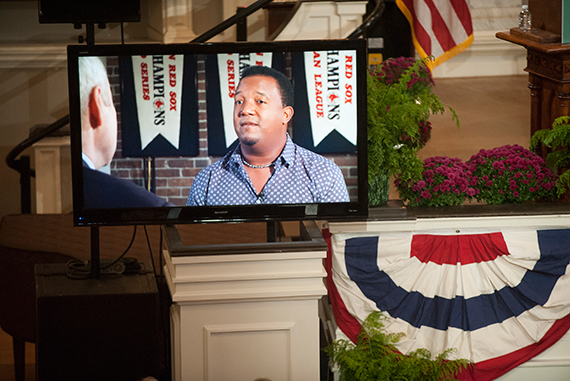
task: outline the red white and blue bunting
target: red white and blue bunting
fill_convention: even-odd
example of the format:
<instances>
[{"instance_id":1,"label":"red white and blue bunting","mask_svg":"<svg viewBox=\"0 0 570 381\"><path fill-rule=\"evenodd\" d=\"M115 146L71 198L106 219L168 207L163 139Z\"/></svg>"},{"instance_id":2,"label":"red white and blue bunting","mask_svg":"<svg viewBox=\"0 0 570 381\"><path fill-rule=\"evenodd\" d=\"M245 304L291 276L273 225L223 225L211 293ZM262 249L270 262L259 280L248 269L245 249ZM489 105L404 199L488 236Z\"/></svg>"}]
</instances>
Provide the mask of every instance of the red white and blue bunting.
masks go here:
<instances>
[{"instance_id":1,"label":"red white and blue bunting","mask_svg":"<svg viewBox=\"0 0 570 381\"><path fill-rule=\"evenodd\" d=\"M388 315L387 329L392 332L402 332L406 335L396 347L404 354L419 348L426 348L436 355L447 348L456 348L455 357L468 359L474 363L474 369L461 373L460 380L492 380L537 355L560 339L570 329L570 229L499 228L377 233L373 235L355 234L337 234L328 237L330 248L326 264L328 275L327 284L338 327L355 342L361 324L371 311L382 310Z\"/></svg>"}]
</instances>

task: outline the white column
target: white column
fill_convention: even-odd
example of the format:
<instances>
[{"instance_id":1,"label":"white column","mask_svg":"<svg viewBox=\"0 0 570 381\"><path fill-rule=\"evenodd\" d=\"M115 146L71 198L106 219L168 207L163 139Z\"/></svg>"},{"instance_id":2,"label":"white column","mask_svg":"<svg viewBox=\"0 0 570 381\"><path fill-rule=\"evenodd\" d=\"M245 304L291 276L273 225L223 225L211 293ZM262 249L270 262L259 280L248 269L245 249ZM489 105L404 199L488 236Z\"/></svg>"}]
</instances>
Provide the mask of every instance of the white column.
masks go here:
<instances>
[{"instance_id":1,"label":"white column","mask_svg":"<svg viewBox=\"0 0 570 381\"><path fill-rule=\"evenodd\" d=\"M218 255L187 255L165 253L165 273L174 304L171 310L173 380L195 381L213 381L220 380L251 381L258 378L267 378L273 381L302 381L319 379L319 330L318 301L327 292L322 278L327 277L322 262L326 255L326 249L315 251L300 251Z\"/></svg>"},{"instance_id":2,"label":"white column","mask_svg":"<svg viewBox=\"0 0 570 381\"><path fill-rule=\"evenodd\" d=\"M308 2L302 3L295 15L283 30L274 40L318 39L335 39L344 38L356 29L362 22L362 17L366 10L366 2L357 1L343 2L333 2L326 1L322 2Z\"/></svg>"},{"instance_id":3,"label":"white column","mask_svg":"<svg viewBox=\"0 0 570 381\"><path fill-rule=\"evenodd\" d=\"M193 30L192 19L192 0L148 0L147 4L148 8L148 30L149 38L153 40L157 40L164 43L186 43L191 41L196 35Z\"/></svg>"},{"instance_id":4,"label":"white column","mask_svg":"<svg viewBox=\"0 0 570 381\"><path fill-rule=\"evenodd\" d=\"M65 213L72 211L71 182L70 141L69 137L48 137L33 145L35 156L36 187L36 213Z\"/></svg>"}]
</instances>

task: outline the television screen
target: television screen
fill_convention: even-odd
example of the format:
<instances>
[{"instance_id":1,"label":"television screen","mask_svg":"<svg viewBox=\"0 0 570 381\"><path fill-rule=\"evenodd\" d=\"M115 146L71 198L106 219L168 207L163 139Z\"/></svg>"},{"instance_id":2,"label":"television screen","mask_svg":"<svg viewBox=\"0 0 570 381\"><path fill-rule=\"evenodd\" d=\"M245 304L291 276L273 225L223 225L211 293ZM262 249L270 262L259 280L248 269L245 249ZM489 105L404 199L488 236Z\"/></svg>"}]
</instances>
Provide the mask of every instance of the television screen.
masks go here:
<instances>
[{"instance_id":1,"label":"television screen","mask_svg":"<svg viewBox=\"0 0 570 381\"><path fill-rule=\"evenodd\" d=\"M366 42L362 40L313 40L309 41L182 44L147 44L68 46L68 58L74 220L76 225L172 224L204 222L363 219L368 214L366 142Z\"/></svg>"}]
</instances>

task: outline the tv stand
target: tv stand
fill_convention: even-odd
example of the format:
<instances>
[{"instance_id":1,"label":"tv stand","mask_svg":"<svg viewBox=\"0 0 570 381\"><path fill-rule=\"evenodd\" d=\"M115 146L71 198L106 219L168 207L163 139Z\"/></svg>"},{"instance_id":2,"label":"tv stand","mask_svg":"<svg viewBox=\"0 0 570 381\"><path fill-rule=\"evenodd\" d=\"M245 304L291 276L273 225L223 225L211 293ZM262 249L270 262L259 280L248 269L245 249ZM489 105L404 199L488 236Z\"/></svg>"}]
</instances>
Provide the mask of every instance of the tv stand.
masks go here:
<instances>
[{"instance_id":1,"label":"tv stand","mask_svg":"<svg viewBox=\"0 0 570 381\"><path fill-rule=\"evenodd\" d=\"M278 222L272 221L268 221L267 224L267 242L276 242L277 240Z\"/></svg>"},{"instance_id":2,"label":"tv stand","mask_svg":"<svg viewBox=\"0 0 570 381\"><path fill-rule=\"evenodd\" d=\"M322 264L328 247L314 221L300 223L300 237L288 242L243 243L193 246L188 244L191 239L192 225L179 230L176 226L162 226L166 244L164 272L174 302L171 308L171 334L172 340L173 380L233 379L237 373L243 379L267 378L274 380L319 380L319 331L318 302L327 292L322 279L327 275Z\"/></svg>"},{"instance_id":3,"label":"tv stand","mask_svg":"<svg viewBox=\"0 0 570 381\"><path fill-rule=\"evenodd\" d=\"M99 278L72 279L67 276L67 267L65 263L51 264L38 264L35 268L37 319L36 359L38 380L78 380L85 379L117 381L141 379L150 376L159 378L161 374L160 353L161 344L159 300L157 283L152 271L143 271L138 274L120 275L106 275ZM150 264L142 264L144 270L151 269Z\"/></svg>"},{"instance_id":4,"label":"tv stand","mask_svg":"<svg viewBox=\"0 0 570 381\"><path fill-rule=\"evenodd\" d=\"M99 226L91 226L90 236L91 248L91 262L90 274L93 279L98 279L100 275L100 261L99 230Z\"/></svg>"}]
</instances>

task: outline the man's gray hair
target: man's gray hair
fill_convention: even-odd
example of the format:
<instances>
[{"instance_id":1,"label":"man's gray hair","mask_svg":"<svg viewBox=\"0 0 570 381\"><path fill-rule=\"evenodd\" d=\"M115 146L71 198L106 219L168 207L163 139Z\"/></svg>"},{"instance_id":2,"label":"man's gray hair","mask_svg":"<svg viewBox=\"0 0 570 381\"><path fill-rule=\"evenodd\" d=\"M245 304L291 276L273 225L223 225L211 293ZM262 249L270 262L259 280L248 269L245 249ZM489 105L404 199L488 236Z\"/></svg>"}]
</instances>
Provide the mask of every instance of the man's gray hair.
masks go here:
<instances>
[{"instance_id":1,"label":"man's gray hair","mask_svg":"<svg viewBox=\"0 0 570 381\"><path fill-rule=\"evenodd\" d=\"M88 108L89 97L92 90L95 86L100 86L102 90L102 99L106 106L111 106L113 103L113 99L105 89L110 86L105 65L99 57L79 57L79 74L81 107L82 111Z\"/></svg>"}]
</instances>

